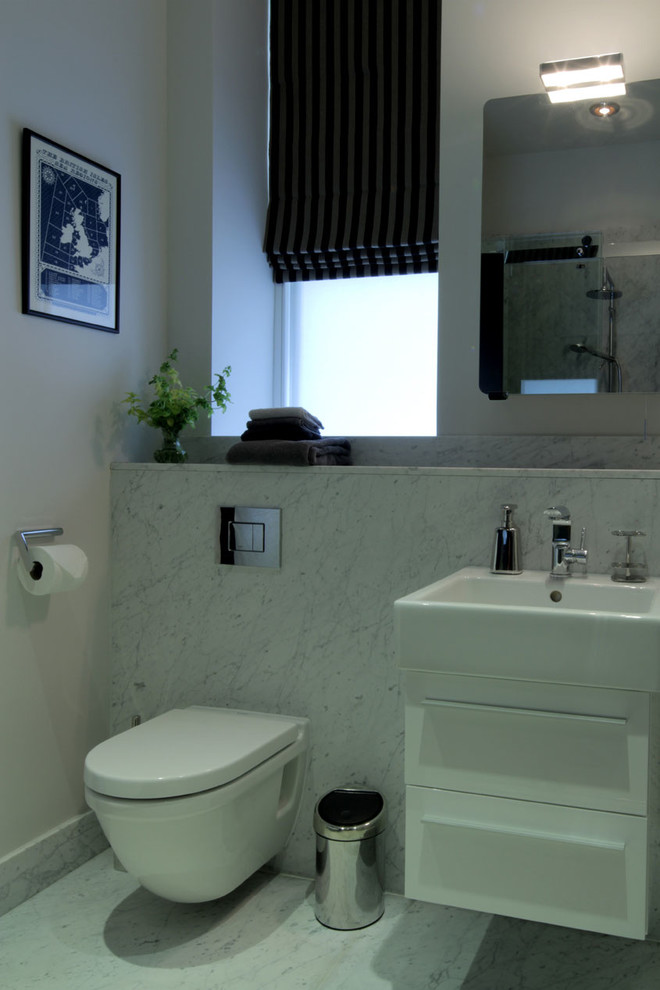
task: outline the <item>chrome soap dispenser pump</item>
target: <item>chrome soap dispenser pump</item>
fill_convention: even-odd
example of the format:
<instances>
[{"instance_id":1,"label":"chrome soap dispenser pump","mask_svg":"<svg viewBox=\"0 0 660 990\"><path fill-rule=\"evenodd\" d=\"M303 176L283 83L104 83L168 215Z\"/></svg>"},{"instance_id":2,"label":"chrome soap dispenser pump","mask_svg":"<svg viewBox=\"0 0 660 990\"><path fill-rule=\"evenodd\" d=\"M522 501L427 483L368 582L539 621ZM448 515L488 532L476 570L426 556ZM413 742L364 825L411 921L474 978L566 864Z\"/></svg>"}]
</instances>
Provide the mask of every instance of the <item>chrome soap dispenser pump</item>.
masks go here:
<instances>
[{"instance_id":1,"label":"chrome soap dispenser pump","mask_svg":"<svg viewBox=\"0 0 660 990\"><path fill-rule=\"evenodd\" d=\"M501 506L503 514L501 525L496 529L491 572L495 574L522 574L522 556L520 545L518 529L512 523L512 511L518 507L514 504L508 503Z\"/></svg>"}]
</instances>

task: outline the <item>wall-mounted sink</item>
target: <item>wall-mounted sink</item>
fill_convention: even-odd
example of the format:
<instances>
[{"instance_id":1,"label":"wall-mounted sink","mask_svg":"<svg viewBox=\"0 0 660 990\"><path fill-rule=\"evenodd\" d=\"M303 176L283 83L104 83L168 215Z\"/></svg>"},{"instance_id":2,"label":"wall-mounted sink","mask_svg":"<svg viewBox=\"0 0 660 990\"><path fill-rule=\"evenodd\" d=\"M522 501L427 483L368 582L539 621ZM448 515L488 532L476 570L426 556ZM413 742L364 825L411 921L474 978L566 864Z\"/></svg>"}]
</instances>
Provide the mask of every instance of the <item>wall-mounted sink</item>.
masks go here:
<instances>
[{"instance_id":1,"label":"wall-mounted sink","mask_svg":"<svg viewBox=\"0 0 660 990\"><path fill-rule=\"evenodd\" d=\"M520 575L492 575L487 568L467 567L395 602L395 624L401 668L650 691L660 691L660 579L654 578L643 584L616 584L606 574L564 578L550 577L547 572L527 571Z\"/></svg>"}]
</instances>

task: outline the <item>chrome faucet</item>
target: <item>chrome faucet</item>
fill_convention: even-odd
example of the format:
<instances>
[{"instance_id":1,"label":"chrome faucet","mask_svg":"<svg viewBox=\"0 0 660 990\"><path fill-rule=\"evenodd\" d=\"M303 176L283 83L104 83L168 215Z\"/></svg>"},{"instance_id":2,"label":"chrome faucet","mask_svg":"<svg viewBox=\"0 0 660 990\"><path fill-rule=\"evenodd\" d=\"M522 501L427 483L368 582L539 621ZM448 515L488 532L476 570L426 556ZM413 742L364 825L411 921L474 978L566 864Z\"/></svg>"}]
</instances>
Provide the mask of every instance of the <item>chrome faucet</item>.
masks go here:
<instances>
[{"instance_id":1,"label":"chrome faucet","mask_svg":"<svg viewBox=\"0 0 660 990\"><path fill-rule=\"evenodd\" d=\"M582 527L580 546L576 548L571 547L571 522L569 510L564 506L554 506L544 510L544 514L552 520L552 558L550 576L567 577L573 576L572 566L578 564L584 568L582 573L586 574L588 552L585 546L586 528Z\"/></svg>"}]
</instances>

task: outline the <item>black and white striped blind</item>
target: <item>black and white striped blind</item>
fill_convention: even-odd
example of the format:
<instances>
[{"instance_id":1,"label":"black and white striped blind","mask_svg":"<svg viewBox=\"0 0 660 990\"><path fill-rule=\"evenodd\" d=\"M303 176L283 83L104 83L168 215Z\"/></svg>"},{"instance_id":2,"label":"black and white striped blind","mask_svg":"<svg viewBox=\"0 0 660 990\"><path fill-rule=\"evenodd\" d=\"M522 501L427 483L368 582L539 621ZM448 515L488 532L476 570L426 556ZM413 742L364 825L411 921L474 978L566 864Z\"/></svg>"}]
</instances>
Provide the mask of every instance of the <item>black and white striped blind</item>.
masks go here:
<instances>
[{"instance_id":1,"label":"black and white striped blind","mask_svg":"<svg viewBox=\"0 0 660 990\"><path fill-rule=\"evenodd\" d=\"M440 0L271 0L269 202L264 248L277 282L358 276L437 271L437 218Z\"/></svg>"}]
</instances>

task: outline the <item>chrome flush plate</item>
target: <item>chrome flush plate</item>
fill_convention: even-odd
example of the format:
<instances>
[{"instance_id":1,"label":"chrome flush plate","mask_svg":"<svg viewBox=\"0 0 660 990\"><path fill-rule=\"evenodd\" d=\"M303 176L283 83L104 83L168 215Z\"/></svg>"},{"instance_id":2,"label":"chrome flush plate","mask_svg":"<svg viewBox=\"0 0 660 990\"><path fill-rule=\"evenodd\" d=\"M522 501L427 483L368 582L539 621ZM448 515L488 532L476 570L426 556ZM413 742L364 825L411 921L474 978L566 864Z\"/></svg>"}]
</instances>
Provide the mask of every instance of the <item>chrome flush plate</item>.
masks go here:
<instances>
[{"instance_id":1,"label":"chrome flush plate","mask_svg":"<svg viewBox=\"0 0 660 990\"><path fill-rule=\"evenodd\" d=\"M281 509L271 508L220 506L220 563L224 565L252 566L280 568L280 525Z\"/></svg>"}]
</instances>

